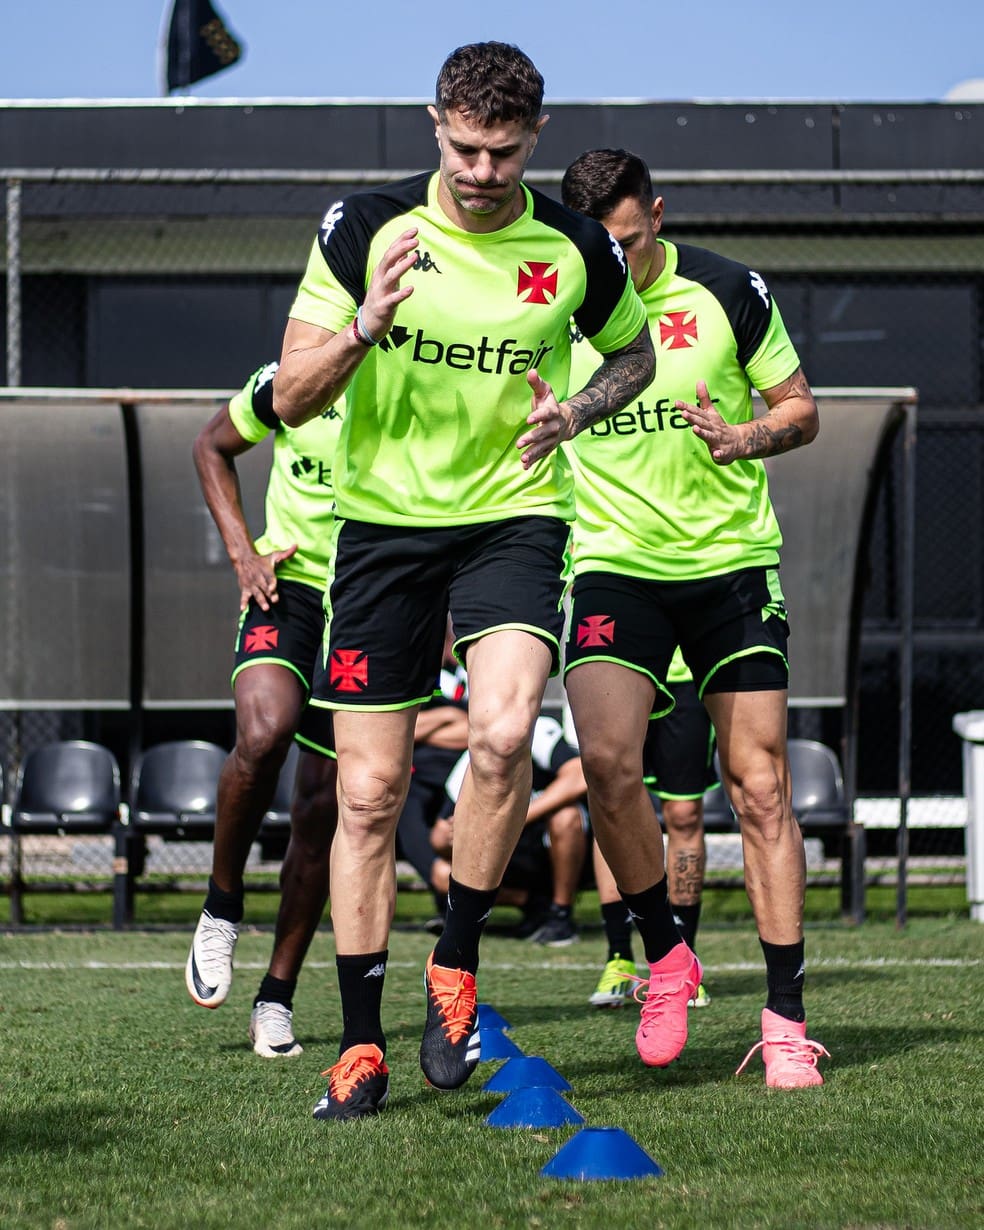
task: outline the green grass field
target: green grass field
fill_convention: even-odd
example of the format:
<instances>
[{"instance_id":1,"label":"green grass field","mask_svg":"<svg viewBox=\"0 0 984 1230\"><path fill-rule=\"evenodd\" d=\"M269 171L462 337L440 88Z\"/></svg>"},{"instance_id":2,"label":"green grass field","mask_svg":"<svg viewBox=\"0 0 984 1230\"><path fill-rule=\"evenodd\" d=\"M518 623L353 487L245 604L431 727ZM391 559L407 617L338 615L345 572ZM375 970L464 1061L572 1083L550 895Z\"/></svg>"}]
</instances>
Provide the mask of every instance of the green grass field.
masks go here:
<instances>
[{"instance_id":1,"label":"green grass field","mask_svg":"<svg viewBox=\"0 0 984 1230\"><path fill-rule=\"evenodd\" d=\"M571 1101L590 1126L617 1126L630 1134L666 1171L660 1180L558 1183L538 1173L575 1130L499 1130L483 1123L500 1098L481 1089L498 1064L483 1063L462 1092L441 1095L425 1087L416 1059L423 1011L421 968L433 940L415 924L427 902L403 893L383 1002L392 1080L390 1106L377 1120L325 1125L309 1114L324 1085L319 1072L335 1059L340 1026L330 932L319 933L295 1000L295 1025L306 1052L294 1061L264 1061L253 1055L245 1038L251 1001L270 951L269 931L247 929L237 950L237 974L228 1003L212 1013L187 998L182 975L197 899L181 898L183 928L121 934L101 929L5 933L0 938L0 1227L13 1228L168 1227L978 1227L984 1223L984 929L958 908L940 915L947 890L933 890L934 915L913 900L906 930L895 929L887 900L860 929L847 928L833 917L829 900L810 894L807 987L810 1033L830 1049L824 1088L791 1094L766 1090L759 1059L738 1079L733 1071L755 1040L764 984L760 953L741 893L711 894L699 943L713 1005L691 1016L691 1039L682 1059L666 1071L645 1070L634 1054L635 1009L599 1012L585 1004L605 956L601 931L588 926L579 945L555 952L507 938L496 924L484 943L479 995L510 1020L514 1042L528 1055L542 1055L572 1083ZM146 921L177 923L178 906L162 899L139 903ZM266 919L276 899L255 896L248 917ZM598 917L592 895L584 895L578 913L588 924ZM58 907L38 896L29 902L32 919Z\"/></svg>"}]
</instances>

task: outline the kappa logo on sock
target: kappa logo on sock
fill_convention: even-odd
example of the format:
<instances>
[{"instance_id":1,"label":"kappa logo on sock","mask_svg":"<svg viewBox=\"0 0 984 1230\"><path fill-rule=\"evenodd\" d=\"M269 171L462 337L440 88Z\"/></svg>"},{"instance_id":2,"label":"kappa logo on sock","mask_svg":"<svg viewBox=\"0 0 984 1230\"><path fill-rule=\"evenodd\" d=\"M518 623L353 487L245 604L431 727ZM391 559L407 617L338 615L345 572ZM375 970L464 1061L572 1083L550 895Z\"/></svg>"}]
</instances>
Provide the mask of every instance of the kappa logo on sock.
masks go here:
<instances>
[{"instance_id":1,"label":"kappa logo on sock","mask_svg":"<svg viewBox=\"0 0 984 1230\"><path fill-rule=\"evenodd\" d=\"M363 976L366 978L383 977L385 973L385 963L378 963Z\"/></svg>"},{"instance_id":2,"label":"kappa logo on sock","mask_svg":"<svg viewBox=\"0 0 984 1230\"><path fill-rule=\"evenodd\" d=\"M797 972L794 977L793 981L797 981L805 978L805 962L802 962Z\"/></svg>"},{"instance_id":3,"label":"kappa logo on sock","mask_svg":"<svg viewBox=\"0 0 984 1230\"><path fill-rule=\"evenodd\" d=\"M481 923L486 921L490 918L492 911L491 907L489 910L478 919L478 922Z\"/></svg>"},{"instance_id":4,"label":"kappa logo on sock","mask_svg":"<svg viewBox=\"0 0 984 1230\"><path fill-rule=\"evenodd\" d=\"M645 917L636 913L630 908L628 908L627 917L629 921L639 921Z\"/></svg>"}]
</instances>

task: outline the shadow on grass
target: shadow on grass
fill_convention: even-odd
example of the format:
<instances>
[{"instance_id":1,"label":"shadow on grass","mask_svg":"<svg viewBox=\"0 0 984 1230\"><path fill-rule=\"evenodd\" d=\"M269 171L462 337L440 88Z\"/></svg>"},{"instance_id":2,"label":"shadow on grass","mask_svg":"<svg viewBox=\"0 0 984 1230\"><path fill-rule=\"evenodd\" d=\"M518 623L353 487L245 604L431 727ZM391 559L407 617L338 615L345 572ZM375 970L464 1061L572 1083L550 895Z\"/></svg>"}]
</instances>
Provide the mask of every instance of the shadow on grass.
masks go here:
<instances>
[{"instance_id":1,"label":"shadow on grass","mask_svg":"<svg viewBox=\"0 0 984 1230\"><path fill-rule=\"evenodd\" d=\"M73 1101L55 1105L29 1108L21 1112L6 1110L0 1111L0 1139L4 1155L29 1154L36 1158L49 1153L61 1164L69 1151L85 1153L94 1152L119 1138L119 1107L110 1104L80 1105Z\"/></svg>"}]
</instances>

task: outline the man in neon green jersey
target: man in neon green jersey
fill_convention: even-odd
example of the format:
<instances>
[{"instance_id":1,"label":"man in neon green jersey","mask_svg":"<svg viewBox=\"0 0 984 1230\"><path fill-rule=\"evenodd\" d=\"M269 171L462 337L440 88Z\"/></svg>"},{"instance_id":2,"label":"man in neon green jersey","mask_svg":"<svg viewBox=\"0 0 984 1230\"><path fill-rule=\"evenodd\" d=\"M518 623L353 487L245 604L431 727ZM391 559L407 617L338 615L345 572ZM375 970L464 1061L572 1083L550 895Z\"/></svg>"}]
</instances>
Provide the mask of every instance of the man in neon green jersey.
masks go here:
<instances>
[{"instance_id":1,"label":"man in neon green jersey","mask_svg":"<svg viewBox=\"0 0 984 1230\"><path fill-rule=\"evenodd\" d=\"M781 535L769 498L763 459L809 443L819 430L816 405L769 289L759 273L712 253L659 239L663 208L643 160L622 150L593 150L581 156L564 174L564 203L602 221L622 245L647 312L657 356L656 378L633 405L584 432L569 447L577 480L576 571L565 677L589 788L589 808L598 842L642 935L651 974L635 1043L644 1063L661 1068L678 1056L687 1039L687 1007L701 981L700 963L665 917L667 889L662 838L642 782L642 752L647 724L673 705L665 684L674 648L679 644L717 733L723 780L742 829L746 883L766 961L768 992L761 1023L767 1084L788 1089L823 1083L815 1064L823 1048L806 1037L802 922L805 873L802 837L792 812L786 747L787 623L778 570ZM585 343L570 387L597 359ZM751 387L759 389L767 411L755 418Z\"/></svg>"},{"instance_id":2,"label":"man in neon green jersey","mask_svg":"<svg viewBox=\"0 0 984 1230\"><path fill-rule=\"evenodd\" d=\"M236 743L220 773L211 877L186 964L186 986L192 998L207 1009L224 1003L231 986L234 950L243 913L244 871L249 851L273 798L281 769L304 712L322 634L321 597L328 565L326 550L333 518L332 477L334 456L344 410L344 397L298 430L287 429L273 411L272 384L276 363L259 368L241 389L203 428L194 442L194 459L205 498L235 571L240 591L240 615L232 679L236 716ZM321 918L327 894L328 853L334 829L335 772L329 722L320 736L326 746L306 746L299 760L291 808L291 836L281 872L282 895L272 959L253 1005L249 1035L255 1051L265 1058L291 1057L302 1053L292 1029L293 994L305 953ZM242 508L235 458L273 434L273 458L265 498L265 531L254 543Z\"/></svg>"},{"instance_id":3,"label":"man in neon green jersey","mask_svg":"<svg viewBox=\"0 0 984 1230\"><path fill-rule=\"evenodd\" d=\"M339 826L332 852L331 897L343 1018L339 1060L314 1114L324 1120L376 1114L389 1095L380 1002L395 891L393 833L408 786L416 711L434 690L449 610L470 683L469 771L458 806L446 926L424 970L427 1013L419 1060L430 1085L450 1090L466 1082L478 1060L476 980L480 936L528 809L531 784L530 741L547 678L558 669L566 554L574 501L569 465L556 446L632 401L652 378L653 352L644 313L618 246L604 228L525 186L521 176L548 118L541 114L543 79L527 56L511 45L492 42L458 47L440 69L432 115L440 170L351 196L328 209L289 317L275 389L275 410L287 423L300 424L346 388L347 407L336 467L337 518L326 599L326 644L312 702L334 710L339 772ZM575 397L567 400L571 316L598 349L598 370Z\"/></svg>"}]
</instances>

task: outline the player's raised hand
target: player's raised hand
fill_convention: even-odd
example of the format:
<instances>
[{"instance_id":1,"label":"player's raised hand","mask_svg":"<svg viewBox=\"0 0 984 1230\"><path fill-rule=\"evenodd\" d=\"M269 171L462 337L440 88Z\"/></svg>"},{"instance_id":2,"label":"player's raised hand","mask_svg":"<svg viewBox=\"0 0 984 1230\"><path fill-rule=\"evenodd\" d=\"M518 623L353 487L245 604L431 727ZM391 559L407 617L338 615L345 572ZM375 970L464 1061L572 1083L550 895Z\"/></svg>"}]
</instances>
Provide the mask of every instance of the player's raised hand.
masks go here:
<instances>
[{"instance_id":1,"label":"player's raised hand","mask_svg":"<svg viewBox=\"0 0 984 1230\"><path fill-rule=\"evenodd\" d=\"M280 600L277 590L276 566L280 563L294 555L299 545L293 542L289 547L273 551L265 555L251 554L233 563L240 588L240 610L244 612L252 598L262 610L268 611L271 604Z\"/></svg>"},{"instance_id":2,"label":"player's raised hand","mask_svg":"<svg viewBox=\"0 0 984 1230\"><path fill-rule=\"evenodd\" d=\"M693 432L705 442L715 463L722 465L730 464L741 454L742 434L736 426L725 421L714 406L705 381L700 380L696 384L697 405L680 400L675 401L675 407L692 427Z\"/></svg>"},{"instance_id":3,"label":"player's raised hand","mask_svg":"<svg viewBox=\"0 0 984 1230\"><path fill-rule=\"evenodd\" d=\"M532 409L526 421L534 429L522 436L517 442L517 448L523 450L521 460L525 470L556 449L563 440L569 438L570 417L565 404L558 402L550 385L540 377L536 369L531 369L526 376L532 392L531 403Z\"/></svg>"},{"instance_id":4,"label":"player's raised hand","mask_svg":"<svg viewBox=\"0 0 984 1230\"><path fill-rule=\"evenodd\" d=\"M413 293L413 285L400 286L401 279L413 266L417 258L418 236L417 228L411 228L401 234L386 250L371 277L362 308L362 318L366 327L375 339L382 340L390 330L394 322L399 304Z\"/></svg>"}]
</instances>

